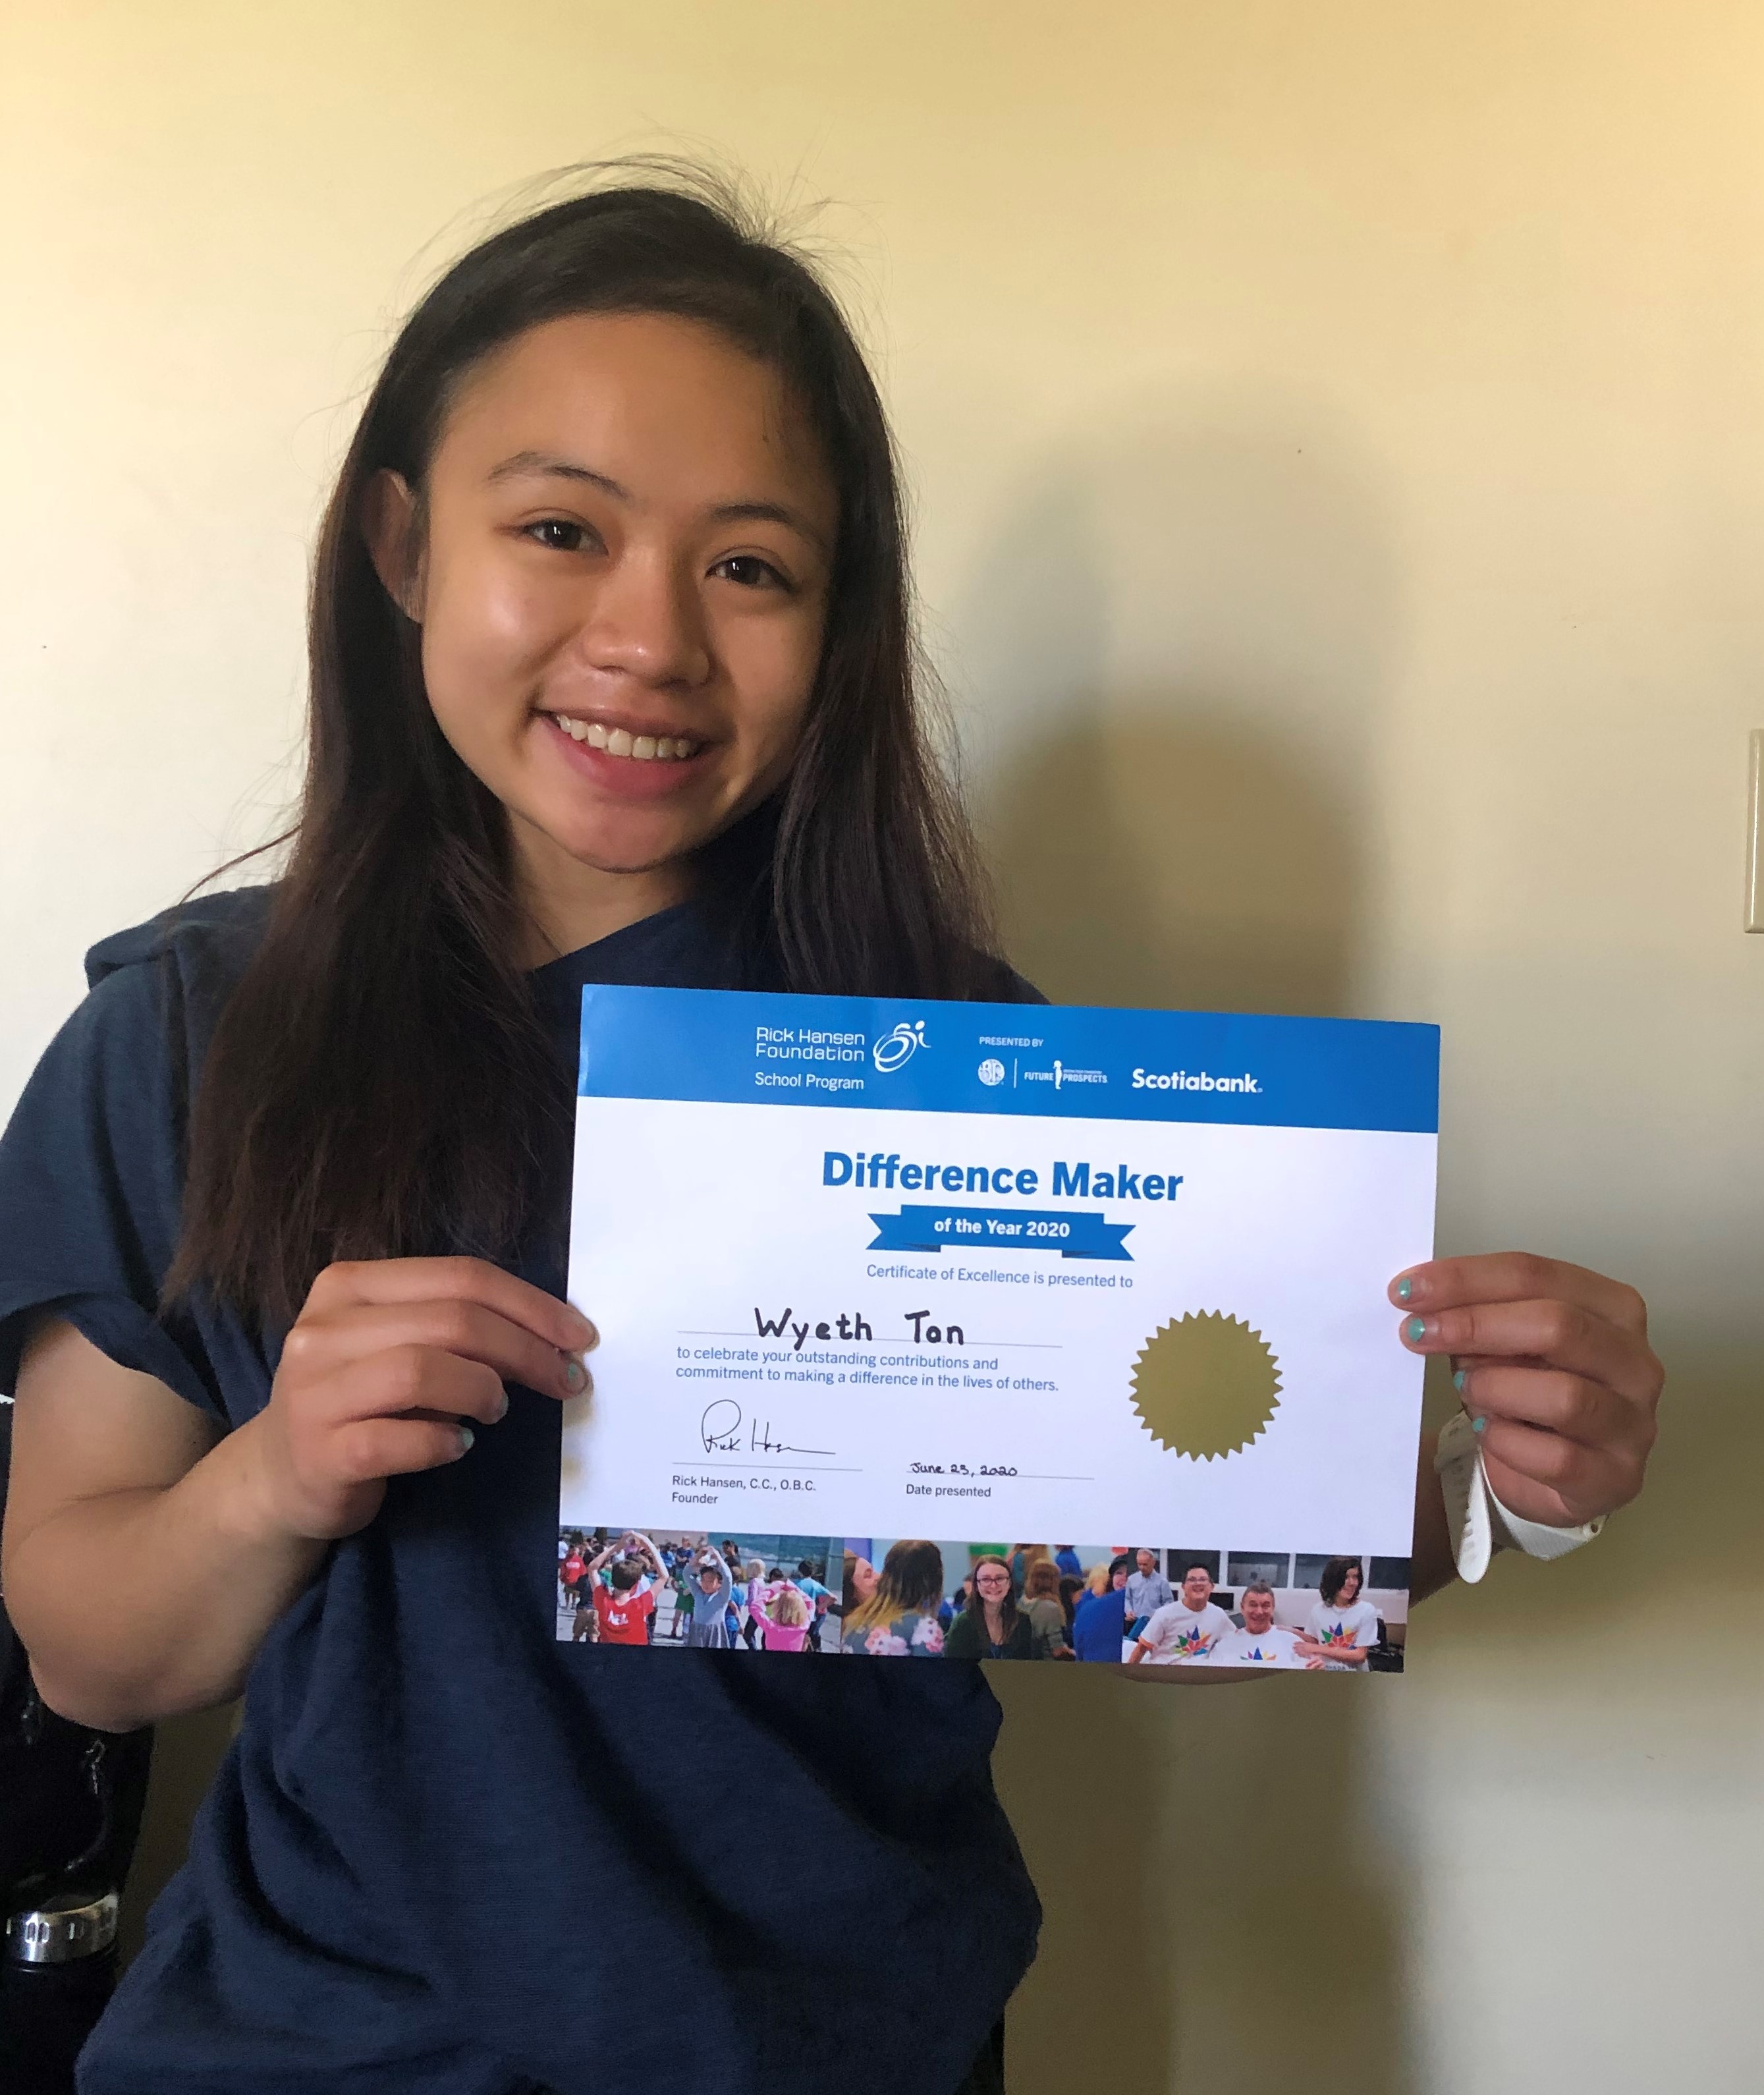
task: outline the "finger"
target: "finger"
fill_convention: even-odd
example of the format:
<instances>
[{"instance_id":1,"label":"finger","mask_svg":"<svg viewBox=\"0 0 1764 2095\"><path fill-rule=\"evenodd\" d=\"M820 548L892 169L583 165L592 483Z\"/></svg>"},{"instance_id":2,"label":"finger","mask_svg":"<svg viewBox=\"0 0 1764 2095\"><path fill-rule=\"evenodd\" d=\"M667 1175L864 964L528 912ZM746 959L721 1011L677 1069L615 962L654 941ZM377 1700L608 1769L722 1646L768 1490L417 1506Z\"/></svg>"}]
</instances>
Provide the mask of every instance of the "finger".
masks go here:
<instances>
[{"instance_id":1,"label":"finger","mask_svg":"<svg viewBox=\"0 0 1764 2095\"><path fill-rule=\"evenodd\" d=\"M331 1453L338 1482L363 1483L391 1476L433 1470L460 1460L473 1444L469 1427L412 1419L376 1418L351 1422L337 1430Z\"/></svg>"},{"instance_id":2,"label":"finger","mask_svg":"<svg viewBox=\"0 0 1764 2095\"><path fill-rule=\"evenodd\" d=\"M416 1346L393 1348L356 1361L324 1384L320 1421L329 1430L370 1418L395 1418L495 1423L506 1413L508 1394L496 1370L443 1351Z\"/></svg>"},{"instance_id":3,"label":"finger","mask_svg":"<svg viewBox=\"0 0 1764 2095\"><path fill-rule=\"evenodd\" d=\"M1414 1352L1528 1358L1602 1383L1639 1403L1657 1395L1657 1363L1644 1344L1585 1308L1564 1300L1544 1300L1478 1304L1409 1317L1400 1327L1402 1343Z\"/></svg>"},{"instance_id":4,"label":"finger","mask_svg":"<svg viewBox=\"0 0 1764 2095\"><path fill-rule=\"evenodd\" d=\"M1478 1304L1555 1299L1578 1305L1622 1330L1646 1335L1646 1303L1635 1289L1583 1267L1527 1253L1503 1252L1431 1261L1409 1270L1392 1280L1388 1293L1393 1304L1424 1312Z\"/></svg>"},{"instance_id":5,"label":"finger","mask_svg":"<svg viewBox=\"0 0 1764 2095\"><path fill-rule=\"evenodd\" d=\"M355 1304L392 1304L437 1298L473 1302L524 1327L560 1352L582 1352L599 1342L593 1323L570 1304L484 1261L465 1257L394 1259L338 1263L326 1268L316 1282L307 1301L325 1310Z\"/></svg>"},{"instance_id":6,"label":"finger","mask_svg":"<svg viewBox=\"0 0 1764 2095\"><path fill-rule=\"evenodd\" d=\"M580 1395L587 1387L587 1371L576 1354L560 1351L525 1326L472 1300L430 1297L385 1304L357 1304L302 1318L289 1333L283 1356L305 1375L320 1376L375 1352L413 1346L445 1351L494 1369L502 1378L555 1396Z\"/></svg>"},{"instance_id":7,"label":"finger","mask_svg":"<svg viewBox=\"0 0 1764 2095\"><path fill-rule=\"evenodd\" d=\"M1612 1451L1588 1449L1539 1429L1515 1422L1491 1419L1483 1435L1485 1465L1489 1486L1500 1502L1520 1518L1555 1526L1575 1526L1610 1512L1633 1500L1642 1487L1644 1462Z\"/></svg>"},{"instance_id":8,"label":"finger","mask_svg":"<svg viewBox=\"0 0 1764 2095\"><path fill-rule=\"evenodd\" d=\"M1555 1370L1484 1362L1460 1370L1453 1379L1466 1411L1472 1418L1502 1418L1542 1428L1590 1448L1644 1442L1644 1418L1636 1405L1599 1383Z\"/></svg>"}]
</instances>

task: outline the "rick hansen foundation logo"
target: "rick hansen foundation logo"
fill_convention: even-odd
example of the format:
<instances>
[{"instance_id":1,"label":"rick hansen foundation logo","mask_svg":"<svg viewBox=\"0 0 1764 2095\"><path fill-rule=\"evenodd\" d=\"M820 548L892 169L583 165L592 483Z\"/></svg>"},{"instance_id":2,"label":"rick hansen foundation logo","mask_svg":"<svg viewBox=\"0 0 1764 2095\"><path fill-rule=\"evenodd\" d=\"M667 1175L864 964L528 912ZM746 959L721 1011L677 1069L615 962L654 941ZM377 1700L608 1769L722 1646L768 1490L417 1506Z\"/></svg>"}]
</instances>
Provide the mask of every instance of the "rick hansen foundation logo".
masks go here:
<instances>
[{"instance_id":1,"label":"rick hansen foundation logo","mask_svg":"<svg viewBox=\"0 0 1764 2095\"><path fill-rule=\"evenodd\" d=\"M925 1036L925 1021L912 1022L902 1021L872 1044L871 1056L877 1072L887 1074L904 1066L917 1052L928 1047Z\"/></svg>"}]
</instances>

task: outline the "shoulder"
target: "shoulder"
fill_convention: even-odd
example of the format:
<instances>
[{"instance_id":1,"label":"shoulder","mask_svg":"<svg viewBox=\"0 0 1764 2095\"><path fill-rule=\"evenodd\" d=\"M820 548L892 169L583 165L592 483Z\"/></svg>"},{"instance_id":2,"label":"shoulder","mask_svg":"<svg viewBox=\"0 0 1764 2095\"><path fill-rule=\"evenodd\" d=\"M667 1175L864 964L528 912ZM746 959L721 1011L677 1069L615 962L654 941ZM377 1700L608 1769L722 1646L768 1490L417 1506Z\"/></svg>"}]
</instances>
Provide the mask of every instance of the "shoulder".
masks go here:
<instances>
[{"instance_id":1,"label":"shoulder","mask_svg":"<svg viewBox=\"0 0 1764 2095\"><path fill-rule=\"evenodd\" d=\"M84 960L87 982L91 989L125 972L169 966L191 987L231 987L260 942L275 889L265 885L193 898L137 925L111 934L89 948Z\"/></svg>"},{"instance_id":2,"label":"shoulder","mask_svg":"<svg viewBox=\"0 0 1764 2095\"><path fill-rule=\"evenodd\" d=\"M1050 1000L1042 991L1011 967L1004 959L991 954L976 953L972 960L973 986L969 1000L1021 1004L1047 1004Z\"/></svg>"},{"instance_id":3,"label":"shoulder","mask_svg":"<svg viewBox=\"0 0 1764 2095\"><path fill-rule=\"evenodd\" d=\"M85 956L88 992L45 1052L13 1117L13 1132L20 1140L33 1121L46 1121L56 1132L57 1146L64 1149L72 1128L108 1126L115 1144L131 1154L151 1147L170 1114L176 1122L220 1006L260 938L270 891L259 888L204 898L109 936Z\"/></svg>"},{"instance_id":4,"label":"shoulder","mask_svg":"<svg viewBox=\"0 0 1764 2095\"><path fill-rule=\"evenodd\" d=\"M193 1075L223 1004L245 969L263 936L273 889L256 886L193 899L98 941L84 956L89 994L71 1025L76 1032L93 1034L98 1047L114 1043L130 1053L138 1053L145 1035L159 1040Z\"/></svg>"}]
</instances>

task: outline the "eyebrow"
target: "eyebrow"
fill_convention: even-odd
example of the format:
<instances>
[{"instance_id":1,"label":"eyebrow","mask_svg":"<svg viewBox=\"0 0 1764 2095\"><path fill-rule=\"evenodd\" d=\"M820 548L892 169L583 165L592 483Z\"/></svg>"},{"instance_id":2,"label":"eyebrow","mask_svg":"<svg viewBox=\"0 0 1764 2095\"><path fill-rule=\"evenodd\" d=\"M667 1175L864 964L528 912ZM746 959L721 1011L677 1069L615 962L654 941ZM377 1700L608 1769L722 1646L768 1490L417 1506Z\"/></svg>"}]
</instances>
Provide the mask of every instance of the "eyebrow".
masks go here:
<instances>
[{"instance_id":1,"label":"eyebrow","mask_svg":"<svg viewBox=\"0 0 1764 2095\"><path fill-rule=\"evenodd\" d=\"M578 463L556 455L526 449L494 465L487 477L492 485L518 477L546 477L563 478L592 485L616 499L628 502L632 499L629 491L614 479Z\"/></svg>"},{"instance_id":2,"label":"eyebrow","mask_svg":"<svg viewBox=\"0 0 1764 2095\"><path fill-rule=\"evenodd\" d=\"M529 449L516 453L492 468L487 477L491 485L520 477L559 478L594 486L615 500L628 503L635 499L629 489L612 477L578 462L559 455ZM824 538L799 511L785 503L765 500L747 500L716 505L708 514L718 523L747 521L773 522L792 530L825 553L829 550Z\"/></svg>"}]
</instances>

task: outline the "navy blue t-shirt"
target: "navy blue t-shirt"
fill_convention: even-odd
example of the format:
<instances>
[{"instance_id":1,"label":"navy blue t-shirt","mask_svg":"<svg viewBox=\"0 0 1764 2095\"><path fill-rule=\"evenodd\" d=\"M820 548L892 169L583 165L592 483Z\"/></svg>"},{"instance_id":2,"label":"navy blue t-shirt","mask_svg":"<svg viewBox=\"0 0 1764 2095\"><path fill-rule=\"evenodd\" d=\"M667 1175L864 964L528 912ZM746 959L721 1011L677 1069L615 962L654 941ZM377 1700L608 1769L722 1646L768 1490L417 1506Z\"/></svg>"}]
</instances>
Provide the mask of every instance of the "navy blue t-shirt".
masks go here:
<instances>
[{"instance_id":1,"label":"navy blue t-shirt","mask_svg":"<svg viewBox=\"0 0 1764 2095\"><path fill-rule=\"evenodd\" d=\"M381 1515L331 1551L321 1573L270 1631L249 1677L242 1728L195 1822L189 1862L153 1909L147 1942L81 2058L81 2095L512 2094L534 2082L564 2094L622 2085L668 2095L952 2095L1033 1956L1039 1909L988 1771L1000 1712L975 1666L786 1665L743 1653L653 1654L555 1639L555 1583L560 1413L555 1401L516 1387L507 1413L457 1465L391 1483ZM213 1017L260 932L266 891L215 896L99 944L87 958L91 993L46 1053L0 1145L0 1387L10 1391L33 1314L64 1317L117 1362L153 1374L229 1428L264 1407L281 1345L200 1304L158 1316L158 1292L179 1231L183 1127ZM721 943L688 904L547 965L534 978L561 1056L573 1069L581 985L736 986ZM562 1237L526 1246L517 1270L561 1296Z\"/></svg>"}]
</instances>

